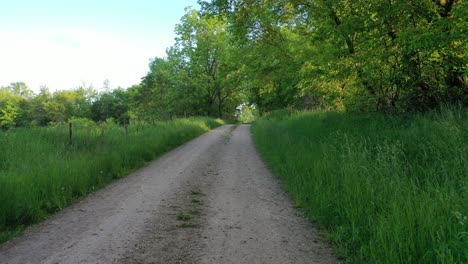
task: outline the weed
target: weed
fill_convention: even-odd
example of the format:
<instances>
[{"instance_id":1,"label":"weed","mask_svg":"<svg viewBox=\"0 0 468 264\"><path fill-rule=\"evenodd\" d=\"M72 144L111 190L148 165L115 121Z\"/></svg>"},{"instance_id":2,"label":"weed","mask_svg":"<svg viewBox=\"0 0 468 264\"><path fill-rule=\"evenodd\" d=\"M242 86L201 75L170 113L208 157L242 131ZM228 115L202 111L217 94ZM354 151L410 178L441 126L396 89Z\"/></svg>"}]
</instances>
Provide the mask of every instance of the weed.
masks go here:
<instances>
[{"instance_id":1,"label":"weed","mask_svg":"<svg viewBox=\"0 0 468 264\"><path fill-rule=\"evenodd\" d=\"M202 204L202 201L200 199L194 198L191 200L192 203L197 204Z\"/></svg>"},{"instance_id":2,"label":"weed","mask_svg":"<svg viewBox=\"0 0 468 264\"><path fill-rule=\"evenodd\" d=\"M177 221L178 220L183 221L187 221L192 219L194 217L190 214L186 213L180 213L176 214Z\"/></svg>"},{"instance_id":3,"label":"weed","mask_svg":"<svg viewBox=\"0 0 468 264\"><path fill-rule=\"evenodd\" d=\"M191 195L204 195L204 194L199 187L196 187L191 190Z\"/></svg>"}]
</instances>

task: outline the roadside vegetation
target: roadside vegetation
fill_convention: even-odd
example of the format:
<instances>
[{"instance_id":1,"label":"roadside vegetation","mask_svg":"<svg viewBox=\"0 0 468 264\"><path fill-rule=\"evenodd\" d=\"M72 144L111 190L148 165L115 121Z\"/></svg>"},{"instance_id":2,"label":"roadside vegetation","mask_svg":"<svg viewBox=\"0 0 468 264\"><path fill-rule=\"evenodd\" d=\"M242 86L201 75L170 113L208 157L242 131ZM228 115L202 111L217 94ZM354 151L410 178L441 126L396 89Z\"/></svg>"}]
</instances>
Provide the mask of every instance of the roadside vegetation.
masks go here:
<instances>
[{"instance_id":1,"label":"roadside vegetation","mask_svg":"<svg viewBox=\"0 0 468 264\"><path fill-rule=\"evenodd\" d=\"M219 124L211 119L176 119L181 117L202 116L251 123L259 116L272 112L252 126L257 146L270 167L283 179L296 204L326 229L331 239L338 247L337 253L356 263L410 263L414 262L467 263L467 179L468 33L468 1L455 0L383 1L353 0L325 0L303 1L294 0L200 1L200 11L190 6L175 28L175 42L163 57L151 59L147 73L139 84L112 90L107 80L100 91L85 85L69 90L59 90L67 87L42 87L36 93L21 81L0 87L0 236L22 225L36 222L81 196L141 165L163 152ZM82 123L75 127L73 144L68 145L66 122ZM129 136L124 138L122 127L129 129ZM453 109L443 105L460 105Z\"/></svg>"},{"instance_id":2,"label":"roadside vegetation","mask_svg":"<svg viewBox=\"0 0 468 264\"><path fill-rule=\"evenodd\" d=\"M388 116L380 114L357 114L325 112L293 113L286 111L273 112L256 122L253 127L253 134L258 150L271 169L282 180L284 187L290 194L296 206L302 208L306 216L326 230L327 237L336 245L336 253L353 263L468 263L468 227L468 112L466 108L447 108L437 112L407 117Z\"/></svg>"},{"instance_id":3,"label":"roadside vegetation","mask_svg":"<svg viewBox=\"0 0 468 264\"><path fill-rule=\"evenodd\" d=\"M110 121L98 125L94 122L83 120L75 120L73 128L73 140L70 146L68 139L68 124L59 124L50 127L20 128L0 133L0 242L15 234L22 227L39 221L47 217L51 213L58 211L83 196L94 191L115 179L125 176L132 171L144 165L163 153L223 123L222 121L208 118L189 118L166 122L158 122L154 125L133 124L128 127L128 133L126 137L123 128Z\"/></svg>"}]
</instances>

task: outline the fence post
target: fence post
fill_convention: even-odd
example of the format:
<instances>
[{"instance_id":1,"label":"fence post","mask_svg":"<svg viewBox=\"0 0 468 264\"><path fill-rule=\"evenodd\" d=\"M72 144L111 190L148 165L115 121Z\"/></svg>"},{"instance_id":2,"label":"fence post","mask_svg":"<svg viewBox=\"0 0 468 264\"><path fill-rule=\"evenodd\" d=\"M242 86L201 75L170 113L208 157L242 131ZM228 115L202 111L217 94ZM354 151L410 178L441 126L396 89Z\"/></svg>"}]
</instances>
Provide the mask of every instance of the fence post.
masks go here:
<instances>
[{"instance_id":1,"label":"fence post","mask_svg":"<svg viewBox=\"0 0 468 264\"><path fill-rule=\"evenodd\" d=\"M69 145L72 145L72 124L73 123L69 122Z\"/></svg>"}]
</instances>

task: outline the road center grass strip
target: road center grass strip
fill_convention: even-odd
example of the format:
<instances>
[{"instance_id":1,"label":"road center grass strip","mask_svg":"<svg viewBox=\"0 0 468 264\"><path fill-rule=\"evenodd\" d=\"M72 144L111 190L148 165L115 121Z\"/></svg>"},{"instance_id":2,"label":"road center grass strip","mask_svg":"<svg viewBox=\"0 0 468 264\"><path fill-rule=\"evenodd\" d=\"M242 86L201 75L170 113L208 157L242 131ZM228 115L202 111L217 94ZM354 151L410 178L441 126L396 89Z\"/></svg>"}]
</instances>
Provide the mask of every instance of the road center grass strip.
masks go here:
<instances>
[{"instance_id":1,"label":"road center grass strip","mask_svg":"<svg viewBox=\"0 0 468 264\"><path fill-rule=\"evenodd\" d=\"M143 125L130 125L128 136L125 136L122 128L114 124L107 124L97 125L91 122L74 124L72 145L68 144L68 125L43 128L24 128L0 133L0 242L4 241L13 236L23 227L44 219L51 213L58 211L83 196L94 191L115 179L125 176L130 172L144 165L158 156L213 128L222 125L223 121L206 118L190 118L167 122L157 122L155 126Z\"/></svg>"},{"instance_id":2,"label":"road center grass strip","mask_svg":"<svg viewBox=\"0 0 468 264\"><path fill-rule=\"evenodd\" d=\"M358 115L346 113L328 113L320 112L291 114L285 111L275 112L256 122L252 130L257 149L274 173L282 179L285 189L290 193L296 206L301 207L308 218L319 223L336 247L336 253L353 263L468 263L468 189L468 114L466 109L446 109L436 113L414 116L410 118L391 117L378 114Z\"/></svg>"}]
</instances>

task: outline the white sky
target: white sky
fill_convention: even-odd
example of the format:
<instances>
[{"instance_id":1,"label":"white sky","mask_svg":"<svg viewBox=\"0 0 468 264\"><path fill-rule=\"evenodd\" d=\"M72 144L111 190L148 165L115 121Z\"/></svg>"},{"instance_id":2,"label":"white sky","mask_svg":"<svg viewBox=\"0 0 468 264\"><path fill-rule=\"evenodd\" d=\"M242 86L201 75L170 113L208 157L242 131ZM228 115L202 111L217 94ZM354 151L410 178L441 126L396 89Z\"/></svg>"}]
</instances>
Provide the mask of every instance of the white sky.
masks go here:
<instances>
[{"instance_id":1,"label":"white sky","mask_svg":"<svg viewBox=\"0 0 468 264\"><path fill-rule=\"evenodd\" d=\"M165 56L165 49L174 44L174 27L184 13L184 7L191 5L197 7L196 0L174 0L169 3L165 1L108 1L107 5L95 4L91 1L84 1L84 6L96 12L84 12L75 6L63 5L57 10L58 1L42 1L42 11L36 6L28 10L11 4L3 5L0 0L0 24L0 86L6 86L12 82L23 81L34 91L38 91L43 84L53 90L72 89L83 84L90 85L97 89L102 88L103 82L108 79L112 88L120 86L126 88L134 84L138 84L147 71L150 58Z\"/></svg>"}]
</instances>

